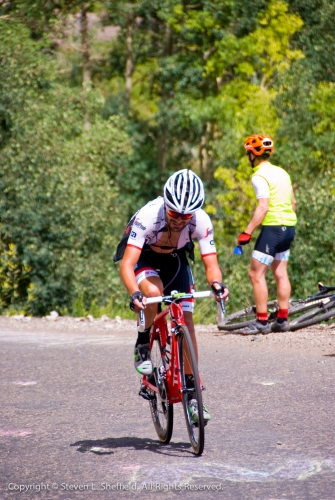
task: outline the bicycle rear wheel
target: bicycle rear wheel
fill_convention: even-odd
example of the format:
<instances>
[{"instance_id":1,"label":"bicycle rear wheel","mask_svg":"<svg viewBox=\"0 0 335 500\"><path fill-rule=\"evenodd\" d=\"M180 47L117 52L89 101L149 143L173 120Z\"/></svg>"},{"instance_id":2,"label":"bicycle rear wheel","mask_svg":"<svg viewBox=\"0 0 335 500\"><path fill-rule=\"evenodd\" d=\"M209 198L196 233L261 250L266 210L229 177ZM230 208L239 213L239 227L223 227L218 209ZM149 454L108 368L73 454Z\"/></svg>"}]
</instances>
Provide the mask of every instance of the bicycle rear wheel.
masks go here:
<instances>
[{"instance_id":1,"label":"bicycle rear wheel","mask_svg":"<svg viewBox=\"0 0 335 500\"><path fill-rule=\"evenodd\" d=\"M325 308L326 307L319 307L315 308L290 322L290 331L294 331L323 322L323 321L327 321L335 317L335 301L332 301L329 307Z\"/></svg>"},{"instance_id":2,"label":"bicycle rear wheel","mask_svg":"<svg viewBox=\"0 0 335 500\"><path fill-rule=\"evenodd\" d=\"M173 428L173 405L169 404L166 380L166 374L165 357L162 356L162 349L160 339L158 336L152 341L150 351L153 368L153 373L150 378L159 390L151 394L152 398L149 402L153 422L155 429L160 441L165 444L168 444L171 440Z\"/></svg>"},{"instance_id":3,"label":"bicycle rear wheel","mask_svg":"<svg viewBox=\"0 0 335 500\"><path fill-rule=\"evenodd\" d=\"M180 363L180 373L182 388L183 388L182 399L183 406L187 429L193 450L196 455L201 455L203 451L205 438L204 435L204 424L203 405L198 368L195 354L190 334L186 326L180 326L177 331L178 335L178 348ZM196 400L198 411L198 419L197 423L193 423L189 410L189 399ZM187 375L193 375L194 387L187 388L187 383L185 369L187 369Z\"/></svg>"}]
</instances>

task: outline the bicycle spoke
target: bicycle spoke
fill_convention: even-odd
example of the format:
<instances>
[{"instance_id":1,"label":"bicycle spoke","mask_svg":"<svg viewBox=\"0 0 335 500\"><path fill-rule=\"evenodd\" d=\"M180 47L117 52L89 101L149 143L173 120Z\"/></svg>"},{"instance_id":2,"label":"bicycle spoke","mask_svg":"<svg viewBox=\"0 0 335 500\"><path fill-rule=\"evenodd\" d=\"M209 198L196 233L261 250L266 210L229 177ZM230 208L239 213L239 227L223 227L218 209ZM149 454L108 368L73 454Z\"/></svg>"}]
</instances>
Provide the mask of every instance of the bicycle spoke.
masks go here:
<instances>
[{"instance_id":1,"label":"bicycle spoke","mask_svg":"<svg viewBox=\"0 0 335 500\"><path fill-rule=\"evenodd\" d=\"M149 401L150 409L155 429L160 441L166 444L170 441L172 435L173 425L173 405L169 404L167 394L165 373L165 365L162 357L160 340L158 337L152 342L151 349L151 358L153 366L153 373L150 377L150 381L159 389L153 393L153 399Z\"/></svg>"}]
</instances>

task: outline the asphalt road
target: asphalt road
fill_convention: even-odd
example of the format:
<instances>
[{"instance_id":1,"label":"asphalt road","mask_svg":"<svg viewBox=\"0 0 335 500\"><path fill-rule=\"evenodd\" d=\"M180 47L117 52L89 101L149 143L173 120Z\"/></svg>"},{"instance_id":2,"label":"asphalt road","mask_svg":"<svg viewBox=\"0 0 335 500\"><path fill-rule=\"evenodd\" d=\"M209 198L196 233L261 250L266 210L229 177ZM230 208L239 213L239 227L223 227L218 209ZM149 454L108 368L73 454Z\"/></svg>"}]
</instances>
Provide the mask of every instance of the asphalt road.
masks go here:
<instances>
[{"instance_id":1,"label":"asphalt road","mask_svg":"<svg viewBox=\"0 0 335 500\"><path fill-rule=\"evenodd\" d=\"M17 321L0 317L1 372L0 443L1 474L0 499L158 499L162 498L209 499L303 499L333 500L335 496L335 423L334 387L335 373L335 328L328 327L290 333L251 337L224 335L213 327L198 327L201 372L206 388L204 398L213 418L206 428L205 452L201 457L195 457L190 447L181 406L175 405L175 426L171 443L166 446L159 444L151 420L148 403L138 396L139 378L133 367L132 354L135 335L133 323L62 320L54 322L38 319Z\"/></svg>"}]
</instances>

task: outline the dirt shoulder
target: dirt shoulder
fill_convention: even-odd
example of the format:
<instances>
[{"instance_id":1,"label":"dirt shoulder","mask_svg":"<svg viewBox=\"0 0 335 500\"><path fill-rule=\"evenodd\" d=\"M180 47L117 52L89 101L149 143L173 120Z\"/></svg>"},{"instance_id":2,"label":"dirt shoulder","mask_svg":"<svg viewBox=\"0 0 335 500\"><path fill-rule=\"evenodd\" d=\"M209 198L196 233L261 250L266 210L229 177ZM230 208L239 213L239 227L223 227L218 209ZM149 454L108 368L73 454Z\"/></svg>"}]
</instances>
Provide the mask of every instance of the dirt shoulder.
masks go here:
<instances>
[{"instance_id":1,"label":"dirt shoulder","mask_svg":"<svg viewBox=\"0 0 335 500\"><path fill-rule=\"evenodd\" d=\"M256 349L260 348L275 352L282 351L301 352L326 356L335 357L335 322L328 325L318 325L294 332L276 333L271 333L267 335L258 335L246 336L234 334L230 332L226 333L218 330L216 325L196 325L196 331L200 342L206 342L206 344L220 340L225 347L236 347L241 348L252 343ZM57 317L43 317L45 318L15 316L11 317L0 316L0 329L8 333L12 332L41 333L45 332L57 334L57 332L64 334L68 333L81 335L86 334L106 335L119 332L129 340L136 337L136 322L132 320L122 320L118 317L113 319L105 317L97 319L89 318Z\"/></svg>"}]
</instances>

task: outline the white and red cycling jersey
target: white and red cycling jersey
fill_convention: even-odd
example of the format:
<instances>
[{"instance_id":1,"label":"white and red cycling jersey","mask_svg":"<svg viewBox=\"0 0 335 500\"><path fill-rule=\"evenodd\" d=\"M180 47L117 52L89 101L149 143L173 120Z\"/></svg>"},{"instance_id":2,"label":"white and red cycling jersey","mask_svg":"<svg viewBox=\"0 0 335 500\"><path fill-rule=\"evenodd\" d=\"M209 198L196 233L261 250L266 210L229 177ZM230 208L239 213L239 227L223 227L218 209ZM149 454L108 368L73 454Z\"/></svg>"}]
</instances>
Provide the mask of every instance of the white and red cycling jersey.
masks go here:
<instances>
[{"instance_id":1,"label":"white and red cycling jersey","mask_svg":"<svg viewBox=\"0 0 335 500\"><path fill-rule=\"evenodd\" d=\"M160 235L166 224L164 201L164 197L159 197L147 203L137 214L130 233L127 245L142 249L145 244L151 245L155 245L159 239ZM216 249L213 237L213 228L211 220L207 213L203 210L199 208L194 214L189 223L181 230L178 242L177 249L185 247L191 239L197 239L199 244L201 256L205 257L209 255L216 254Z\"/></svg>"}]
</instances>

